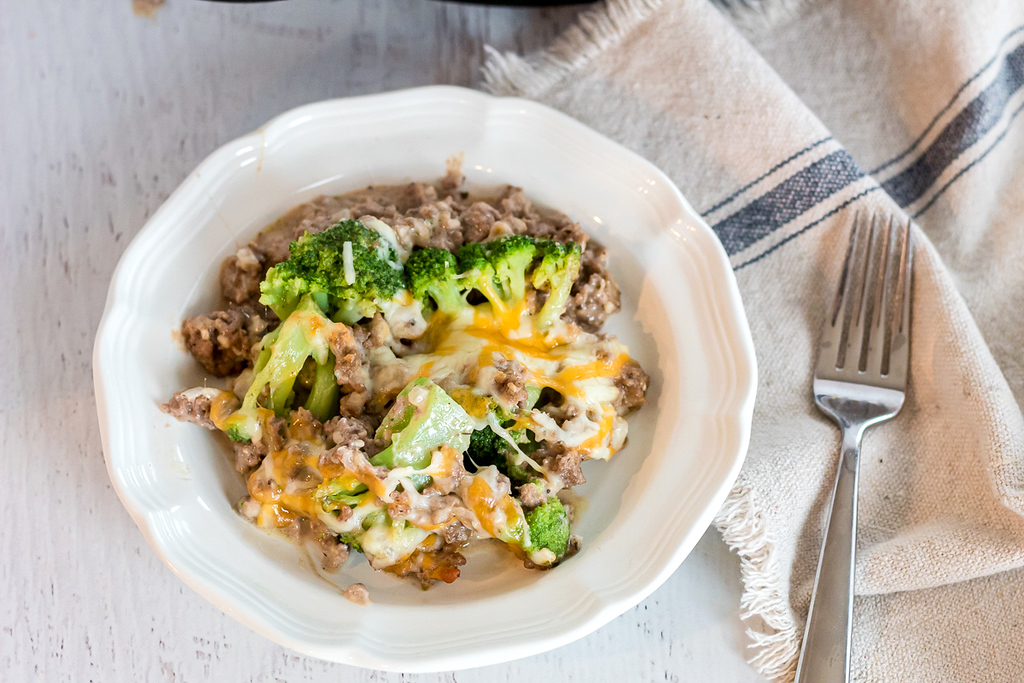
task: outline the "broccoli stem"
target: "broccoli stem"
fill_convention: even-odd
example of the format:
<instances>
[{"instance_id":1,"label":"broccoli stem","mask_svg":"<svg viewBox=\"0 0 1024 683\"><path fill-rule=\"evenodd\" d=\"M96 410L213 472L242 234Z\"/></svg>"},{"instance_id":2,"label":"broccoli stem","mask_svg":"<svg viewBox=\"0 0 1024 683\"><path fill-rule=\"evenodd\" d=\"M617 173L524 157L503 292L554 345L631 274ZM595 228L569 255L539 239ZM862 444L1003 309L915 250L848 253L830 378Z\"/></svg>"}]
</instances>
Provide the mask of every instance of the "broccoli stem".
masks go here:
<instances>
[{"instance_id":1,"label":"broccoli stem","mask_svg":"<svg viewBox=\"0 0 1024 683\"><path fill-rule=\"evenodd\" d=\"M322 364L317 364L315 376L310 393L305 405L306 409L322 422L327 420L336 413L340 395L340 390L334 372L335 358L333 354L329 354L327 362Z\"/></svg>"},{"instance_id":2,"label":"broccoli stem","mask_svg":"<svg viewBox=\"0 0 1024 683\"><path fill-rule=\"evenodd\" d=\"M326 369L319 366L329 366L330 352L322 329L332 324L325 316L312 297L305 295L300 300L296 308L278 328L264 337L261 351L257 360L255 376L244 398L241 408L225 420L225 430L232 440L248 441L259 437L263 419L260 410L268 409L282 417L293 399L293 388L297 377L309 356L318 363L318 370L312 394L316 409L325 410L322 405L332 409L334 404L327 381ZM264 407L260 405L260 397L265 387L269 387L269 399Z\"/></svg>"}]
</instances>

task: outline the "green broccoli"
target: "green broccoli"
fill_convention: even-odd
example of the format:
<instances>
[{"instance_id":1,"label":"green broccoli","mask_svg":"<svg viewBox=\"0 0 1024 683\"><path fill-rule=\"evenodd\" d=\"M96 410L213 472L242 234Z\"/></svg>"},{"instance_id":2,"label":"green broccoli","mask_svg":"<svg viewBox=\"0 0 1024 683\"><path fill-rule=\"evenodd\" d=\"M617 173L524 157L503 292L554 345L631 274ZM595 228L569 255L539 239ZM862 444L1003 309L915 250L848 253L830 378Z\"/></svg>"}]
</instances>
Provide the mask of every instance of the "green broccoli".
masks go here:
<instances>
[{"instance_id":1,"label":"green broccoli","mask_svg":"<svg viewBox=\"0 0 1024 683\"><path fill-rule=\"evenodd\" d=\"M326 363L317 363L314 379L305 406L318 420L325 421L332 416L339 403L340 389L334 372L335 364L335 357L331 352L328 356Z\"/></svg>"},{"instance_id":2,"label":"green broccoli","mask_svg":"<svg viewBox=\"0 0 1024 683\"><path fill-rule=\"evenodd\" d=\"M582 249L578 243L562 243L551 240L543 239L536 242L537 252L542 260L533 272L532 283L535 289L547 289L550 294L538 314L537 319L541 329L546 329L564 313L572 287L579 275L582 253Z\"/></svg>"},{"instance_id":3,"label":"green broccoli","mask_svg":"<svg viewBox=\"0 0 1024 683\"><path fill-rule=\"evenodd\" d=\"M515 461L517 455L511 445L488 426L471 434L469 447L466 452L466 457L480 469L493 465L503 474L510 479L513 485L517 486L527 483L538 475ZM532 450L537 446L530 447L528 430L514 430L509 434L519 443L523 443L524 450Z\"/></svg>"},{"instance_id":4,"label":"green broccoli","mask_svg":"<svg viewBox=\"0 0 1024 683\"><path fill-rule=\"evenodd\" d=\"M456 257L447 250L435 248L426 248L413 251L405 265L405 272L409 290L415 298L426 303L428 298L432 299L438 310L452 316L456 316L468 306L461 285Z\"/></svg>"},{"instance_id":5,"label":"green broccoli","mask_svg":"<svg viewBox=\"0 0 1024 683\"><path fill-rule=\"evenodd\" d=\"M526 513L526 520L529 528L530 538L529 550L534 552L545 547L556 555L556 561L563 558L567 551L570 532L570 528L567 512L560 500L553 496L543 504Z\"/></svg>"},{"instance_id":6,"label":"green broccoli","mask_svg":"<svg viewBox=\"0 0 1024 683\"><path fill-rule=\"evenodd\" d=\"M465 291L476 290L481 294L494 306L503 308L505 304L501 297L497 287L495 269L489 258L483 245L479 243L467 243L462 246L457 253L457 258Z\"/></svg>"},{"instance_id":7,"label":"green broccoli","mask_svg":"<svg viewBox=\"0 0 1024 683\"><path fill-rule=\"evenodd\" d=\"M312 357L317 366L314 383L305 407L319 419L327 419L337 407L338 388L333 375L334 359L322 330L335 324L326 318L311 296L305 295L299 301L294 311L273 331L264 337L255 368L255 375L239 409L225 420L225 431L233 441L259 440L263 421L261 411L272 412L280 416L285 415L294 398L293 387L308 358ZM264 388L270 392L264 406L259 403Z\"/></svg>"},{"instance_id":8,"label":"green broccoli","mask_svg":"<svg viewBox=\"0 0 1024 683\"><path fill-rule=\"evenodd\" d=\"M363 553L363 549L356 533L342 533L338 535L339 540L347 545L356 552Z\"/></svg>"},{"instance_id":9,"label":"green broccoli","mask_svg":"<svg viewBox=\"0 0 1024 683\"><path fill-rule=\"evenodd\" d=\"M474 422L465 410L442 389L427 378L416 378L408 384L396 398L395 402L375 434L376 438L391 443L385 449L370 459L371 464L388 468L409 467L422 470L430 465L433 451L442 445L447 445L461 453L467 449ZM414 474L409 477L420 489L430 482L430 476Z\"/></svg>"},{"instance_id":10,"label":"green broccoli","mask_svg":"<svg viewBox=\"0 0 1024 683\"><path fill-rule=\"evenodd\" d=\"M525 298L529 273L537 252L535 239L522 235L512 235L487 242L465 244L458 250L458 262L462 272L463 285L467 290L476 289L496 308L502 310L515 306Z\"/></svg>"},{"instance_id":11,"label":"green broccoli","mask_svg":"<svg viewBox=\"0 0 1024 683\"><path fill-rule=\"evenodd\" d=\"M390 300L404 284L401 262L395 249L378 233L352 220L337 223L321 233L307 233L291 244L289 259L271 268L261 284L260 302L268 306L283 320L294 310L303 295L311 295L320 307L331 317L351 324L364 317L370 317L378 310L380 302Z\"/></svg>"},{"instance_id":12,"label":"green broccoli","mask_svg":"<svg viewBox=\"0 0 1024 683\"><path fill-rule=\"evenodd\" d=\"M326 512L332 512L343 507L352 507L363 501L369 489L366 485L358 481L354 481L352 476L331 478L321 483L313 493L314 499L318 501Z\"/></svg>"},{"instance_id":13,"label":"green broccoli","mask_svg":"<svg viewBox=\"0 0 1024 683\"><path fill-rule=\"evenodd\" d=\"M537 253L536 241L532 238L522 235L514 235L483 243L485 253L494 270L500 293L506 303L514 304L524 300L526 293L527 275L530 270Z\"/></svg>"},{"instance_id":14,"label":"green broccoli","mask_svg":"<svg viewBox=\"0 0 1024 683\"><path fill-rule=\"evenodd\" d=\"M548 296L536 318L540 329L546 329L564 313L572 287L579 275L582 249L578 243L562 243L548 239L537 239L522 235L514 235L482 243L469 243L459 249L458 258L464 288L477 290L498 310L507 310L525 299L527 283L537 290L547 290Z\"/></svg>"}]
</instances>

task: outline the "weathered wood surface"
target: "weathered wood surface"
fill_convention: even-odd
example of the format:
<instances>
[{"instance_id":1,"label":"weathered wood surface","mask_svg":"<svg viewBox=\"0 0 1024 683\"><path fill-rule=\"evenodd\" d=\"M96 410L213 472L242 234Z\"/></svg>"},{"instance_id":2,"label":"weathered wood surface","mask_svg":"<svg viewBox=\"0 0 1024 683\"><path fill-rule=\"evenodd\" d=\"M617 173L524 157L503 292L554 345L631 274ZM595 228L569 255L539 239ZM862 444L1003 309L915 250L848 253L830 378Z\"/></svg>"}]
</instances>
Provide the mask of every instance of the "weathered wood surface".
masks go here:
<instances>
[{"instance_id":1,"label":"weathered wood surface","mask_svg":"<svg viewBox=\"0 0 1024 683\"><path fill-rule=\"evenodd\" d=\"M127 242L188 172L213 149L291 107L320 99L434 83L475 84L485 45L528 51L544 45L573 19L579 9L537 10L483 8L407 0L315 0L243 6L171 0L150 19L132 15L131 0L9 2L0 7L0 378L0 521L0 587L0 679L7 681L150 681L250 680L257 681L746 681L759 679L743 661L743 637L738 619L739 567L713 531L708 533L679 571L649 599L589 637L556 651L521 661L457 673L415 676L358 670L296 655L250 632L187 589L153 554L111 490L102 459L92 393L91 348L111 273Z\"/></svg>"}]
</instances>

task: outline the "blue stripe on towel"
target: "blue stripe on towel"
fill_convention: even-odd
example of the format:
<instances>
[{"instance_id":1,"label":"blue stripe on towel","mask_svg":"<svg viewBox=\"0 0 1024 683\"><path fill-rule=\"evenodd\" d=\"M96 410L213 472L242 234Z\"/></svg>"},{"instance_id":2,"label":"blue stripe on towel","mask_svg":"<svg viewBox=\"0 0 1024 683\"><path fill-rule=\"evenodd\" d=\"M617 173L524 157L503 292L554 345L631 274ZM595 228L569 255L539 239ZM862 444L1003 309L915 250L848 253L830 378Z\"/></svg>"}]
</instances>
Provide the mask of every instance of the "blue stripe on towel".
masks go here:
<instances>
[{"instance_id":1,"label":"blue stripe on towel","mask_svg":"<svg viewBox=\"0 0 1024 683\"><path fill-rule=\"evenodd\" d=\"M993 81L954 117L912 164L879 186L867 189L826 214L831 215L867 194L882 188L903 208L921 198L959 157L994 129L1003 118L1010 101L1024 86L1024 43L1004 56ZM712 226L730 257L748 248L865 175L846 151L839 150L807 166L727 217ZM872 172L879 172L911 154L964 90L994 63L998 57L994 56L982 68L966 81L921 134L907 149ZM755 184L767 178L797 158L832 138L824 138L797 152L703 213L707 216L730 203ZM939 195L992 151L1007 134L1004 130L980 157L962 169L939 190L925 206L916 212L915 217L927 210ZM770 248L750 257L735 268L740 269L754 263L823 220L819 219ZM1009 32L1000 42L999 51L1013 37L1024 30L1022 25ZM1023 105L1010 114L1008 121L1012 122L1022 111Z\"/></svg>"},{"instance_id":2,"label":"blue stripe on towel","mask_svg":"<svg viewBox=\"0 0 1024 683\"><path fill-rule=\"evenodd\" d=\"M780 162L757 178L742 187L700 215L705 218L712 213L725 206L737 198L744 192L774 173L786 165L821 145L832 140L832 135L813 143Z\"/></svg>"},{"instance_id":3,"label":"blue stripe on towel","mask_svg":"<svg viewBox=\"0 0 1024 683\"><path fill-rule=\"evenodd\" d=\"M944 129L914 163L882 184L883 189L902 207L908 206L922 196L957 158L996 126L1001 119L1011 97L1024 86L1024 44L1006 55L995 80L967 105Z\"/></svg>"},{"instance_id":4,"label":"blue stripe on towel","mask_svg":"<svg viewBox=\"0 0 1024 683\"><path fill-rule=\"evenodd\" d=\"M947 104L938 112L920 134L907 149L869 172L871 175L875 175L901 160L913 152L932 129L938 121L953 105L959 96L995 62L999 52L1009 40L1024 30L1024 26L1019 26L1003 37L996 49L996 53L986 63L958 88Z\"/></svg>"},{"instance_id":5,"label":"blue stripe on towel","mask_svg":"<svg viewBox=\"0 0 1024 683\"><path fill-rule=\"evenodd\" d=\"M730 256L744 250L837 192L865 175L845 150L838 150L809 165L730 216L716 223L712 227Z\"/></svg>"}]
</instances>

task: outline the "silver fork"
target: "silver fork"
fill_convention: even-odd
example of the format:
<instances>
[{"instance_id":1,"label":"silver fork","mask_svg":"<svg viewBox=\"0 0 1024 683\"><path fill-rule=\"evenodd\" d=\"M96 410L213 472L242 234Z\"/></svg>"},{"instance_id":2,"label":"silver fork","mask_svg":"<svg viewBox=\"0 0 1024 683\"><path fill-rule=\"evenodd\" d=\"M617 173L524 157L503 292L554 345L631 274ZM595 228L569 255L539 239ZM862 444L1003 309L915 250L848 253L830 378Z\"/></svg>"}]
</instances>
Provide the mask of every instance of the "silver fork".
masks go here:
<instances>
[{"instance_id":1,"label":"silver fork","mask_svg":"<svg viewBox=\"0 0 1024 683\"><path fill-rule=\"evenodd\" d=\"M817 407L837 421L842 431L842 451L796 675L797 683L836 683L848 681L850 668L859 457L862 436L867 428L895 416L903 405L908 373L912 270L911 227L860 213L855 219L838 290L823 329L813 384L813 393Z\"/></svg>"}]
</instances>

